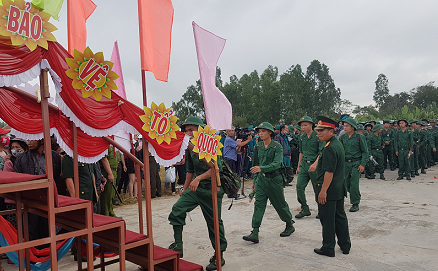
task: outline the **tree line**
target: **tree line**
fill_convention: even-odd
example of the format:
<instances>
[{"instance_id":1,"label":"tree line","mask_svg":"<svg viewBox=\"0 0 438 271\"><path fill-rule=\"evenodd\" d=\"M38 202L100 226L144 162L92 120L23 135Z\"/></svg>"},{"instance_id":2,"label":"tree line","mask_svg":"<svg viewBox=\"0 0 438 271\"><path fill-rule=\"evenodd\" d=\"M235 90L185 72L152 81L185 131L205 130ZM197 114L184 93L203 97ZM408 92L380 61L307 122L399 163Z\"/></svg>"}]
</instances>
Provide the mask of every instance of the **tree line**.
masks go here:
<instances>
[{"instance_id":1,"label":"tree line","mask_svg":"<svg viewBox=\"0 0 438 271\"><path fill-rule=\"evenodd\" d=\"M243 127L250 125L256 125L266 120L274 124L283 123L289 124L297 120L304 115L314 117L321 115L338 118L351 104L348 100L341 100L341 90L337 88L327 66L317 60L313 60L304 73L300 64L292 65L284 74L279 74L278 68L270 65L260 75L256 70L239 78L235 75L231 76L229 82L224 83L221 78L221 69L217 67L216 85L224 94L232 104L233 112L233 125ZM195 85L189 86L178 102L172 102L172 108L181 123L189 116L195 115L205 119L201 85L199 79Z\"/></svg>"}]
</instances>

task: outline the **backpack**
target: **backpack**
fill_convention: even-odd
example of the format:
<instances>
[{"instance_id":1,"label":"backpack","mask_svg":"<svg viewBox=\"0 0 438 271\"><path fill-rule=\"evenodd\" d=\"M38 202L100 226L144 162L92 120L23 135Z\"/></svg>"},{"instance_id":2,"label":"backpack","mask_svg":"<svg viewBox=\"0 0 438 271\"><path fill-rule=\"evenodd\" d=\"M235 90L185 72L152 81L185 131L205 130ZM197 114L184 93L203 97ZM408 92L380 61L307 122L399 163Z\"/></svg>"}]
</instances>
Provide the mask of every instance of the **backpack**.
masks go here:
<instances>
[{"instance_id":1,"label":"backpack","mask_svg":"<svg viewBox=\"0 0 438 271\"><path fill-rule=\"evenodd\" d=\"M241 184L239 176L231 170L229 166L224 162L219 172L221 183L221 185L225 193L229 196L235 196L239 190L241 186Z\"/></svg>"},{"instance_id":2,"label":"backpack","mask_svg":"<svg viewBox=\"0 0 438 271\"><path fill-rule=\"evenodd\" d=\"M362 153L362 151L360 141L360 134L356 132L356 137L359 144L359 148ZM339 139L339 141L343 144L344 144L343 141L344 138L346 134L343 134Z\"/></svg>"},{"instance_id":3,"label":"backpack","mask_svg":"<svg viewBox=\"0 0 438 271\"><path fill-rule=\"evenodd\" d=\"M287 186L289 184L293 181L294 177L294 173L293 168L289 166L285 166L284 162L284 160L279 169L278 169L283 178L283 187ZM274 141L274 147L276 147L277 143L277 141ZM259 144L256 145L257 151L259 150Z\"/></svg>"}]
</instances>

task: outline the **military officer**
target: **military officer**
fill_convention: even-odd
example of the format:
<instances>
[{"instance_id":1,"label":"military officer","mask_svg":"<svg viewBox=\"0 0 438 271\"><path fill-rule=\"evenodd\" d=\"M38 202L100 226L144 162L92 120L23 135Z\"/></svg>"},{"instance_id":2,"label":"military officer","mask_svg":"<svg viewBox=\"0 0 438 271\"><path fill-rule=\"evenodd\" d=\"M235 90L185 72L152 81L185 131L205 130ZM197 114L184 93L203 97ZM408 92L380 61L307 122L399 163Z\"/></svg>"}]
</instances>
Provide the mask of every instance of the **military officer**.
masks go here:
<instances>
[{"instance_id":1,"label":"military officer","mask_svg":"<svg viewBox=\"0 0 438 271\"><path fill-rule=\"evenodd\" d=\"M173 225L174 237L174 242L168 248L180 253L180 257L183 258L183 243L182 239L183 227L186 223L185 220L187 213L200 206L206 222L211 243L215 249L213 208L212 203L211 172L210 167L206 164L195 154L191 151L187 149L185 155L187 171L186 178L182 194L178 201L174 204L168 218L171 225ZM222 201L224 193L222 187L217 193L218 211L221 258L221 265L225 264L223 253L227 247L227 241L225 237L223 222L221 218L221 211ZM198 130L198 126L205 126L199 117L188 117L180 127L188 135L193 138L193 132ZM205 270L217 270L216 253L214 254Z\"/></svg>"},{"instance_id":2,"label":"military officer","mask_svg":"<svg viewBox=\"0 0 438 271\"><path fill-rule=\"evenodd\" d=\"M365 166L369 159L368 154L368 150L366 140L364 136L356 132L357 126L356 121L352 118L347 118L344 122L344 128L345 134L340 137L339 140L343 145L345 152L345 182L347 190L350 194L350 202L352 205L349 212L354 212L358 211L361 197L359 186L359 181L361 173L365 170Z\"/></svg>"},{"instance_id":3,"label":"military officer","mask_svg":"<svg viewBox=\"0 0 438 271\"><path fill-rule=\"evenodd\" d=\"M337 237L339 245L344 254L349 254L351 246L349 234L348 223L344 208L344 198L346 195L346 189L344 181L344 170L345 156L344 149L341 142L334 137L334 130L338 124L335 121L325 117L318 117L318 124L316 128L320 142L326 142L319 159L316 171L317 175L316 186L316 198L318 202L318 208L320 220L322 227L322 237L323 235L322 247L314 249L315 253L331 257L335 256L335 247L336 243L335 236Z\"/></svg>"},{"instance_id":4,"label":"military officer","mask_svg":"<svg viewBox=\"0 0 438 271\"><path fill-rule=\"evenodd\" d=\"M283 161L283 149L280 144L272 139L274 132L272 125L267 122L263 122L256 128L262 141L257 144L254 151L253 160L253 166L250 171L256 175L254 181L253 188L255 188L255 199L254 211L252 219L252 231L250 235L243 236L243 240L258 243L259 241L259 230L267 204L268 198L282 221L286 222L286 227L284 231L280 233L280 237L286 237L291 235L295 230L291 212L287 203L284 197L283 182L283 178L279 170Z\"/></svg>"},{"instance_id":5,"label":"military officer","mask_svg":"<svg viewBox=\"0 0 438 271\"><path fill-rule=\"evenodd\" d=\"M401 119L397 122L400 128L395 135L394 143L397 157L398 157L399 165L398 177L397 180L401 180L405 175L407 180L411 180L410 159L411 154L412 156L413 142L413 135L411 131L407 127L408 123L406 119Z\"/></svg>"},{"instance_id":6,"label":"military officer","mask_svg":"<svg viewBox=\"0 0 438 271\"><path fill-rule=\"evenodd\" d=\"M384 140L381 135L383 128L382 124L376 124L373 128L373 133L367 137L367 141L368 149L370 157L372 156L378 164L377 166L370 162L370 166L371 172L370 179L374 179L376 172L380 173L380 179L385 180L384 174L384 170L383 163L384 165L383 156L384 158L383 152L385 145Z\"/></svg>"},{"instance_id":7,"label":"military officer","mask_svg":"<svg viewBox=\"0 0 438 271\"><path fill-rule=\"evenodd\" d=\"M394 171L395 169L394 159L393 154L393 146L394 132L392 128L389 120L383 120L383 125L382 136L384 140L385 146L383 150L383 156L384 154L383 161L383 168L386 169L388 168L388 164L391 171Z\"/></svg>"},{"instance_id":8,"label":"military officer","mask_svg":"<svg viewBox=\"0 0 438 271\"><path fill-rule=\"evenodd\" d=\"M301 212L294 217L297 218L302 218L306 216L310 216L311 214L305 195L305 189L311 179L313 189L315 190L315 184L316 176L315 169L318 163L318 159L319 151L322 149L323 143L319 141L316 131L313 130L314 124L312 119L308 116L303 116L298 122L302 131L299 140L299 156L298 167L296 172L298 175L296 187L298 201L301 205ZM310 167L314 170L309 171Z\"/></svg>"}]
</instances>

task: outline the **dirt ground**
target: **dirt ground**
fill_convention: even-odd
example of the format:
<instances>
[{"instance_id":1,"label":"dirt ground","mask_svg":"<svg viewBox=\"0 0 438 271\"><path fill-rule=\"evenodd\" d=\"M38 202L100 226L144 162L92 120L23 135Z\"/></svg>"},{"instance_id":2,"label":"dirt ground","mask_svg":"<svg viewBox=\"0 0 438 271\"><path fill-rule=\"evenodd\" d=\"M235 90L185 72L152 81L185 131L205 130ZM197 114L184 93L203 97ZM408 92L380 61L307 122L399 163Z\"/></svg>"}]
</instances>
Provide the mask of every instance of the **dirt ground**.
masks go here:
<instances>
[{"instance_id":1,"label":"dirt ground","mask_svg":"<svg viewBox=\"0 0 438 271\"><path fill-rule=\"evenodd\" d=\"M255 244L242 240L242 236L250 233L253 204L247 198L233 202L232 208L228 210L232 199L224 198L222 208L222 217L224 222L228 247L224 255L226 262L222 270L237 270L241 271L252 270L363 270L438 270L438 205L437 201L438 183L438 165L427 170L427 174L414 178L410 181L404 180L396 181L397 171L385 171L386 181L378 179L370 180L362 178L360 185L362 197L359 211L355 213L347 212L350 207L349 198L344 201L349 223L352 247L349 255L343 255L337 246L336 257L331 258L314 254L313 249L322 246L321 226L318 219L315 219L317 205L314 201L313 192L309 184L306 191L308 201L313 212L311 216L295 220L296 231L289 237L280 237L279 233L283 230L285 225L279 218L272 206L267 207L259 235L260 243ZM187 218L183 236L184 244L184 259L206 266L214 251L209 241L206 225L199 207L190 213ZM164 197L152 199L154 240L156 245L166 247L173 242L173 230L167 219L173 204L178 200L179 196L164 195ZM128 229L138 231L137 205L123 205L115 209L116 214L123 217L126 221ZM298 213L299 204L296 199L295 186L285 188L285 196L293 215ZM72 254L68 254L59 262L59 270L77 270ZM9 265L3 259L2 264L6 271L19 269L15 266ZM127 270L138 270L136 265L127 262ZM250 183L245 183L245 193L250 194ZM118 270L117 266L113 265L106 270Z\"/></svg>"}]
</instances>

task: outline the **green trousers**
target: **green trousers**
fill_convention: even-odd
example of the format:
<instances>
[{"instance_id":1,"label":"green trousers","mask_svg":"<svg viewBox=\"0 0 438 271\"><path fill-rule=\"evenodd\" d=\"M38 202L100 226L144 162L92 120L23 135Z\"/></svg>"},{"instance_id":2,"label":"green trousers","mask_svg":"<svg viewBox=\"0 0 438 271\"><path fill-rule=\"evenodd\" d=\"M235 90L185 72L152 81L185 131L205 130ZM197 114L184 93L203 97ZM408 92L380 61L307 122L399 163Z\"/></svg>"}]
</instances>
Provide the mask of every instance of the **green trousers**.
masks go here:
<instances>
[{"instance_id":1,"label":"green trousers","mask_svg":"<svg viewBox=\"0 0 438 271\"><path fill-rule=\"evenodd\" d=\"M412 156L411 157L407 157L409 156L409 150L400 150L398 153L399 168L398 175L402 177L405 176L410 176L411 172L410 165L410 160Z\"/></svg>"},{"instance_id":2,"label":"green trousers","mask_svg":"<svg viewBox=\"0 0 438 271\"><path fill-rule=\"evenodd\" d=\"M195 193L191 189L184 190L177 202L173 205L171 213L169 215L168 219L171 225L178 226L182 226L186 225L185 221L187 213L200 206L202 212L207 225L209 237L213 248L215 248L214 225L213 210L212 195L211 188L204 188L198 187ZM225 251L227 247L227 241L225 238L224 226L221 217L221 212L222 200L224 193L222 188L217 194L219 224L220 246L221 251Z\"/></svg>"},{"instance_id":3,"label":"green trousers","mask_svg":"<svg viewBox=\"0 0 438 271\"><path fill-rule=\"evenodd\" d=\"M386 169L388 164L389 164L390 168L391 169L395 168L394 158L393 153L393 149L391 145L391 144L389 145L385 145L385 147L383 150L383 165L384 169Z\"/></svg>"},{"instance_id":4,"label":"green trousers","mask_svg":"<svg viewBox=\"0 0 438 271\"><path fill-rule=\"evenodd\" d=\"M312 183L312 185L314 192L315 190L316 172L308 172L309 168L312 164L305 161L301 161L300 166L300 170L298 175L296 187L297 195L298 202L301 204L301 208L303 209L308 208L307 202L305 194L305 189L309 182L310 180Z\"/></svg>"},{"instance_id":5,"label":"green trousers","mask_svg":"<svg viewBox=\"0 0 438 271\"><path fill-rule=\"evenodd\" d=\"M413 150L413 154L411 156L410 161L410 165L411 175L416 173L417 171L418 173L419 165L418 159L419 153L419 149L417 145L414 145Z\"/></svg>"},{"instance_id":6,"label":"green trousers","mask_svg":"<svg viewBox=\"0 0 438 271\"><path fill-rule=\"evenodd\" d=\"M349 233L348 222L346 214L344 208L344 198L338 200L330 200L323 204L318 204L319 216L322 227L322 234L323 240L321 249L325 252L330 254L334 254L336 250L334 250L336 243L335 237L337 237L339 245L342 251L349 252L351 247L351 243Z\"/></svg>"},{"instance_id":7,"label":"green trousers","mask_svg":"<svg viewBox=\"0 0 438 271\"><path fill-rule=\"evenodd\" d=\"M113 210L113 200L115 196L115 191L113 187L109 181L107 181L106 186L105 184L104 190L100 195L100 201L101 211L100 209L102 215L115 217L115 214ZM116 186L117 172L116 170L112 170L112 172L114 176L114 186ZM102 173L106 179L108 177L106 172L103 169Z\"/></svg>"},{"instance_id":8,"label":"green trousers","mask_svg":"<svg viewBox=\"0 0 438 271\"><path fill-rule=\"evenodd\" d=\"M378 166L375 166L371 161L370 166L370 172L371 176L374 176L376 172L377 173L383 174L385 169L384 165L383 167L384 161L384 155L383 150L371 150L371 154L378 164Z\"/></svg>"},{"instance_id":9,"label":"green trousers","mask_svg":"<svg viewBox=\"0 0 438 271\"><path fill-rule=\"evenodd\" d=\"M289 207L284 197L283 180L282 176L277 176L273 178L267 178L260 174L257 176L257 180L255 190L256 191L255 198L254 211L252 219L252 228L259 228L261 224L267 204L268 198L279 216L281 220L287 223L294 223Z\"/></svg>"},{"instance_id":10,"label":"green trousers","mask_svg":"<svg viewBox=\"0 0 438 271\"><path fill-rule=\"evenodd\" d=\"M359 164L360 166L361 161L357 161L353 162L345 162L344 166L345 178L344 178L347 190L350 194L350 203L353 204L359 204L360 202L361 196L359 188L359 183L360 175L361 175L358 170Z\"/></svg>"}]
</instances>

